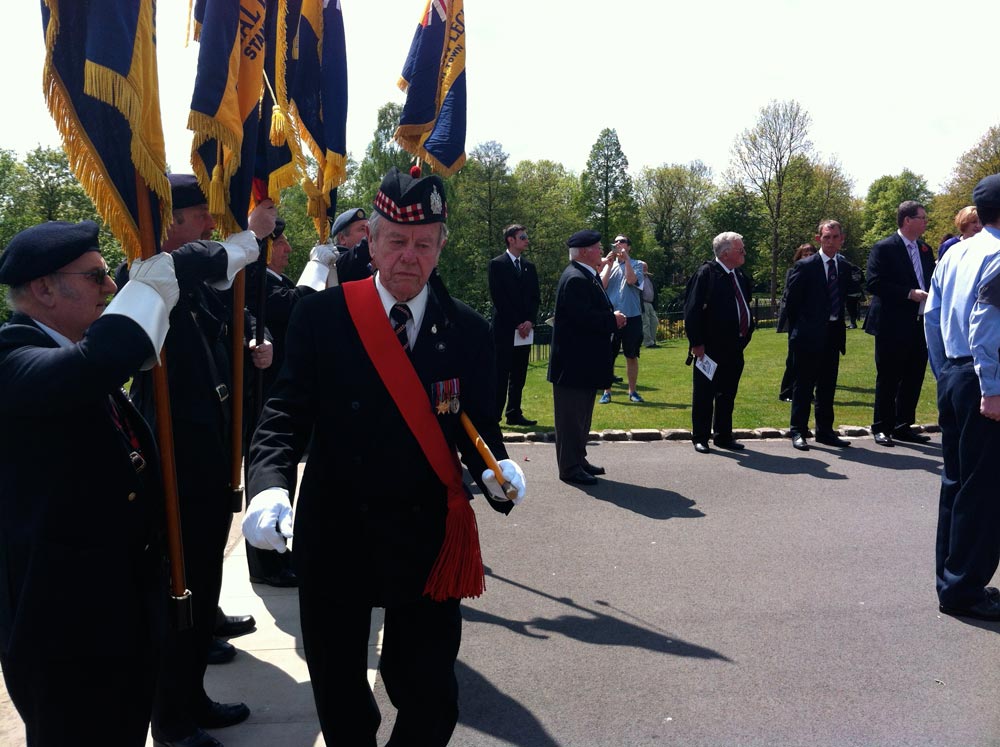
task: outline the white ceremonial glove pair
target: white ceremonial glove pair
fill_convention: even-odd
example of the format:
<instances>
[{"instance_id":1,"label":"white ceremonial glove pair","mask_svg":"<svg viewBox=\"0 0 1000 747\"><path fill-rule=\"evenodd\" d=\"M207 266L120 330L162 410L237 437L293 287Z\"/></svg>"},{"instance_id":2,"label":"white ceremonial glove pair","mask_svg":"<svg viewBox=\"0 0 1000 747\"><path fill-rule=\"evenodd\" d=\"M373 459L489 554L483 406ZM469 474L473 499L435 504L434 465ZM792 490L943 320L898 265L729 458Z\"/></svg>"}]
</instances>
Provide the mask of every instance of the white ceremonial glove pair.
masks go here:
<instances>
[{"instance_id":1,"label":"white ceremonial glove pair","mask_svg":"<svg viewBox=\"0 0 1000 747\"><path fill-rule=\"evenodd\" d=\"M286 539L293 537L293 512L286 489L280 488L269 488L254 496L247 508L242 525L243 535L250 544L258 549L273 550L283 554L287 549Z\"/></svg>"},{"instance_id":2,"label":"white ceremonial glove pair","mask_svg":"<svg viewBox=\"0 0 1000 747\"><path fill-rule=\"evenodd\" d=\"M511 500L516 506L523 500L526 494L526 483L524 474L519 465L511 459L503 459L498 462L504 481L510 483L518 492L513 499L508 498L502 489L492 469L485 469L482 474L482 480L488 490L501 500Z\"/></svg>"},{"instance_id":3,"label":"white ceremonial glove pair","mask_svg":"<svg viewBox=\"0 0 1000 747\"><path fill-rule=\"evenodd\" d=\"M178 301L180 293L176 277L173 257L168 253L161 252L145 260L134 260L129 272L130 280L117 294L105 310L104 314L126 316L140 326L149 339L155 352L155 357L150 359L141 367L145 371L159 361L159 352L163 345L169 326L169 314Z\"/></svg>"}]
</instances>

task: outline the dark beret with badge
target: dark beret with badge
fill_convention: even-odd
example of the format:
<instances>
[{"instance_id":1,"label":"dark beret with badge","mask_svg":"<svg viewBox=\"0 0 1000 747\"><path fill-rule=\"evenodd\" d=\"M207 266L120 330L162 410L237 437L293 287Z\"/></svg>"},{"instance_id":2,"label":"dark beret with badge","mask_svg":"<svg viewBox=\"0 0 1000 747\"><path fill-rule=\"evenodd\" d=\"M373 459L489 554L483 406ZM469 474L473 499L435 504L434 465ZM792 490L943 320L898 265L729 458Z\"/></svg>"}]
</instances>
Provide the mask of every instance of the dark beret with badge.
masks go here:
<instances>
[{"instance_id":1,"label":"dark beret with badge","mask_svg":"<svg viewBox=\"0 0 1000 747\"><path fill-rule=\"evenodd\" d=\"M442 180L436 175L421 177L401 172L395 166L384 178L374 201L374 210L393 223L414 225L444 222L447 217L447 211Z\"/></svg>"},{"instance_id":2,"label":"dark beret with badge","mask_svg":"<svg viewBox=\"0 0 1000 747\"><path fill-rule=\"evenodd\" d=\"M207 204L208 201L201 189L195 176L191 174L171 174L166 175L171 186L172 209L177 210Z\"/></svg>"},{"instance_id":3,"label":"dark beret with badge","mask_svg":"<svg viewBox=\"0 0 1000 747\"><path fill-rule=\"evenodd\" d=\"M279 239L283 235L286 225L285 219L277 218L275 220L275 227L272 233L268 238L275 239Z\"/></svg>"},{"instance_id":4,"label":"dark beret with badge","mask_svg":"<svg viewBox=\"0 0 1000 747\"><path fill-rule=\"evenodd\" d=\"M89 251L100 251L98 242L99 226L90 220L77 223L58 221L45 222L24 230L15 235L0 254L0 284L15 287L55 272Z\"/></svg>"},{"instance_id":5,"label":"dark beret with badge","mask_svg":"<svg viewBox=\"0 0 1000 747\"><path fill-rule=\"evenodd\" d=\"M364 209L359 208L355 208L344 211L340 214L333 223L332 230L334 236L346 230L354 222L366 219L367 215Z\"/></svg>"},{"instance_id":6,"label":"dark beret with badge","mask_svg":"<svg viewBox=\"0 0 1000 747\"><path fill-rule=\"evenodd\" d=\"M593 230L582 230L573 234L568 240L567 245L570 248L581 248L588 247L601 242L601 234Z\"/></svg>"}]
</instances>

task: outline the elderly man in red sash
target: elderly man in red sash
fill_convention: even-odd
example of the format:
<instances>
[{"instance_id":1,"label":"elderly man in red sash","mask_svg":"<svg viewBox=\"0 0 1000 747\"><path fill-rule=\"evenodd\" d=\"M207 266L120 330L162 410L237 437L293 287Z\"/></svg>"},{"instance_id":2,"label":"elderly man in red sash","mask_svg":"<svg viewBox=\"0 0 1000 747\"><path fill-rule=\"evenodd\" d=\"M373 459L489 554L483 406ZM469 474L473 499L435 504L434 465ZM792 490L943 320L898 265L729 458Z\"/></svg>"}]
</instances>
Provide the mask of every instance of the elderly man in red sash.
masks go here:
<instances>
[{"instance_id":1,"label":"elderly man in red sash","mask_svg":"<svg viewBox=\"0 0 1000 747\"><path fill-rule=\"evenodd\" d=\"M381 183L367 233L376 275L307 296L296 307L287 330L285 364L264 409L251 447L250 502L242 530L252 545L282 550L293 529L289 494L294 488L299 460L310 447L296 509L295 567L298 574L303 641L322 731L328 744L374 745L381 717L367 681L368 640L372 608L385 607L384 639L380 668L387 693L398 712L389 745L447 745L458 718L458 692L454 667L461 639L460 598L481 595L485 581L470 490L463 484L456 450L493 508L506 514L525 494L524 476L517 464L507 458L495 414L493 347L487 322L463 303L451 299L434 271L447 238L445 188L437 176L418 178L393 169ZM506 497L459 421L464 412L500 461L501 480L517 488L513 502ZM316 288L326 286L326 265L313 260Z\"/></svg>"}]
</instances>

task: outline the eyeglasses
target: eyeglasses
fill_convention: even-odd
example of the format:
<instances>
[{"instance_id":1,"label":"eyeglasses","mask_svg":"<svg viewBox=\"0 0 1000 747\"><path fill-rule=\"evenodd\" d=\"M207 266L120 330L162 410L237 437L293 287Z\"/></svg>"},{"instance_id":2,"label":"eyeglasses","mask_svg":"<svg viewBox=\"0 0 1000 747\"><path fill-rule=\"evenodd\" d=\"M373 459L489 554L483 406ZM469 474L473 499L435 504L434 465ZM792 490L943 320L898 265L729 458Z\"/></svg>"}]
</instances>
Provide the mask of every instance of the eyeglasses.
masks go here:
<instances>
[{"instance_id":1,"label":"eyeglasses","mask_svg":"<svg viewBox=\"0 0 1000 747\"><path fill-rule=\"evenodd\" d=\"M528 240L528 236L525 234L520 234L516 236L517 241L518 240L522 240L520 241Z\"/></svg>"},{"instance_id":2,"label":"eyeglasses","mask_svg":"<svg viewBox=\"0 0 1000 747\"><path fill-rule=\"evenodd\" d=\"M92 270L79 272L57 271L51 274L62 275L81 275L86 277L96 284L97 286L101 286L104 284L105 280L111 273L107 268L96 268Z\"/></svg>"}]
</instances>

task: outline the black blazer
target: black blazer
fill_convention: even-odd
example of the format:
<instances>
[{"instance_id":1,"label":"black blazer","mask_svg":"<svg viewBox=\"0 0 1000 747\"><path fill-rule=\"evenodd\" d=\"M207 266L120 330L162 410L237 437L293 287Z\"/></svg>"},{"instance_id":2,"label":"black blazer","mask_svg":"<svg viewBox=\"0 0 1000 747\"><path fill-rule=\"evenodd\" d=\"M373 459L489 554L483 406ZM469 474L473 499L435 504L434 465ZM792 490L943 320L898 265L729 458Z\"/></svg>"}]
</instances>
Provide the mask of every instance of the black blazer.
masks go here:
<instances>
[{"instance_id":1,"label":"black blazer","mask_svg":"<svg viewBox=\"0 0 1000 747\"><path fill-rule=\"evenodd\" d=\"M867 264L867 289L871 297L869 309L864 326L865 331L874 335L881 334L915 336L918 330L922 338L922 332L915 323L918 318L919 304L906 298L910 290L920 287L905 245L900 235L896 233L873 245ZM925 242L919 241L919 253L924 279L923 290L928 290L935 264L934 252Z\"/></svg>"},{"instance_id":2,"label":"black blazer","mask_svg":"<svg viewBox=\"0 0 1000 747\"><path fill-rule=\"evenodd\" d=\"M610 387L613 377L612 336L617 327L613 308L598 278L584 266L574 261L565 268L558 283L556 295L555 318L547 380L559 385L597 390Z\"/></svg>"},{"instance_id":3,"label":"black blazer","mask_svg":"<svg viewBox=\"0 0 1000 747\"><path fill-rule=\"evenodd\" d=\"M747 335L742 340L739 336L739 314L734 291L729 275L715 259L702 264L690 281L684 308L685 330L691 347L704 345L707 353L714 359L741 351L749 342L755 327L755 318L749 306L753 285L738 267L734 272L748 305L749 317L749 327Z\"/></svg>"},{"instance_id":4,"label":"black blazer","mask_svg":"<svg viewBox=\"0 0 1000 747\"><path fill-rule=\"evenodd\" d=\"M494 340L513 346L513 333L517 326L526 321L535 324L540 300L539 282L535 266L522 255L520 259L522 269L520 275L505 251L499 256L492 259L488 264L488 285L493 304L491 324Z\"/></svg>"},{"instance_id":5,"label":"black blazer","mask_svg":"<svg viewBox=\"0 0 1000 747\"><path fill-rule=\"evenodd\" d=\"M166 601L164 578L160 572L163 508L156 446L150 429L124 395L121 386L153 353L151 342L139 326L125 316L106 315L93 322L82 341L63 349L28 317L16 312L0 330L0 513L0 654L6 661L30 662L34 656L66 660L82 656L125 655L150 647L146 595ZM147 465L138 473L129 457L131 448L112 420L109 395L137 437ZM66 613L72 609L72 625L66 625Z\"/></svg>"},{"instance_id":6,"label":"black blazer","mask_svg":"<svg viewBox=\"0 0 1000 747\"><path fill-rule=\"evenodd\" d=\"M444 537L447 494L376 371L350 318L341 286L309 295L297 304L287 331L285 363L262 413L250 450L250 497L271 486L294 490L296 470L308 443L309 452L296 505L294 564L304 583L331 583L339 596L380 606L419 599ZM493 346L485 319L457 300L449 318L432 290L411 360L432 404L434 384L458 379L461 409L468 415L498 460L507 456L495 414ZM471 475L477 480L485 466L454 413L437 416L447 442L458 450ZM509 512L511 502L490 502L498 511Z\"/></svg>"},{"instance_id":7,"label":"black blazer","mask_svg":"<svg viewBox=\"0 0 1000 747\"><path fill-rule=\"evenodd\" d=\"M850 277L854 266L839 254L835 257L840 300L839 307L831 312L824 260L821 252L797 262L790 270L785 297L789 336L789 343L793 350L814 353L827 349L828 345L834 344L842 353L846 352L845 302L851 283ZM841 321L834 326L829 323L830 316L835 314ZM830 334L836 335L836 340L827 339Z\"/></svg>"}]
</instances>

